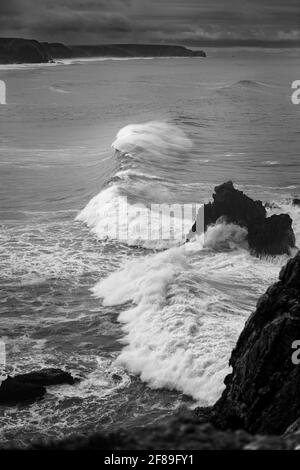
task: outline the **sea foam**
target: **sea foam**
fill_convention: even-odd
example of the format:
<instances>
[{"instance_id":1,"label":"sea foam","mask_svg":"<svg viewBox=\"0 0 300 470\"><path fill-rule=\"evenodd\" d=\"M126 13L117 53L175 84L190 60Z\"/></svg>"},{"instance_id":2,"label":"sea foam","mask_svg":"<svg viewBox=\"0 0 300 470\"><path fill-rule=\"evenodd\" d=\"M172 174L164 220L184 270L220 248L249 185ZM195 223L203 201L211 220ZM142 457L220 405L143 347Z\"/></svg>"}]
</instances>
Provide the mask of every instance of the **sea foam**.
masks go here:
<instances>
[{"instance_id":1,"label":"sea foam","mask_svg":"<svg viewBox=\"0 0 300 470\"><path fill-rule=\"evenodd\" d=\"M238 226L221 222L208 228L204 242L196 237L189 242L155 253L143 257L135 256L121 265L120 269L97 283L92 290L94 295L101 299L105 306L124 305L118 318L124 334L122 341L123 347L116 360L116 365L139 377L153 388L166 388L179 391L194 398L201 405L209 405L215 402L224 388L224 378L229 371L228 361L232 350L247 318L254 309L258 298L272 282L277 279L280 268L287 261L287 256L256 258L250 255L246 243L247 229ZM130 201L129 223L138 224L143 235L147 228L151 196L161 191L162 198L167 192L162 177L155 174L156 165L182 158L181 152L192 146L190 140L175 125L153 122L144 124L127 126L119 132L113 145L122 164L108 185L90 201L77 218L85 222L99 238L114 238L117 223L122 224L125 220L117 221L115 217L119 200L129 193L134 194L136 202ZM298 242L300 238L300 210L288 200L278 202L278 208L268 209L269 213L289 212L294 220L294 228ZM151 164L145 168L145 161Z\"/></svg>"},{"instance_id":2,"label":"sea foam","mask_svg":"<svg viewBox=\"0 0 300 470\"><path fill-rule=\"evenodd\" d=\"M93 294L102 299L105 306L111 306L132 302L129 307L120 314L118 320L122 323L124 347L117 359L116 364L137 375L152 387L175 389L193 397L201 405L211 405L220 395L224 387L223 382L224 378L229 371L228 360L243 324L250 312L249 307L252 300L254 306L258 291L262 293L263 287L267 282L275 280L282 260L271 263L251 257L248 251L236 245L235 249L228 252L211 251L209 247L203 248L196 240L188 244L128 262L119 270L98 283L93 289ZM244 231L225 226L218 228L212 228L208 237L208 244L213 247L213 239L219 249L219 242L215 231L224 229L232 244L243 239ZM231 303L234 294L236 304Z\"/></svg>"}]
</instances>

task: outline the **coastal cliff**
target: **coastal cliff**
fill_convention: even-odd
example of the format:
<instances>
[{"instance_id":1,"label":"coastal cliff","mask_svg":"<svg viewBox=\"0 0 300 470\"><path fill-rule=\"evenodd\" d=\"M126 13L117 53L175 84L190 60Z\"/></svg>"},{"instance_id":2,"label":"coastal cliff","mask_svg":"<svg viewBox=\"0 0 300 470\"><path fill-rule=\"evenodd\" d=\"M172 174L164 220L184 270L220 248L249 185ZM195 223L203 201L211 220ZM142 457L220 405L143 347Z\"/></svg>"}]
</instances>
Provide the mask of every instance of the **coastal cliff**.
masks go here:
<instances>
[{"instance_id":1,"label":"coastal cliff","mask_svg":"<svg viewBox=\"0 0 300 470\"><path fill-rule=\"evenodd\" d=\"M35 40L18 38L0 38L0 64L21 63L45 63L53 61L56 59L77 58L108 57L124 58L137 57L206 57L205 51L194 51L182 46L163 45L131 44L123 44L103 45L67 46L61 43L54 43L40 42Z\"/></svg>"},{"instance_id":2,"label":"coastal cliff","mask_svg":"<svg viewBox=\"0 0 300 470\"><path fill-rule=\"evenodd\" d=\"M205 51L194 51L182 46L162 45L140 44L113 44L115 45L83 46L72 46L73 57L127 57L206 57Z\"/></svg>"},{"instance_id":3,"label":"coastal cliff","mask_svg":"<svg viewBox=\"0 0 300 470\"><path fill-rule=\"evenodd\" d=\"M52 59L47 49L43 44L35 40L31 40L16 38L0 38L0 64L19 63L45 63L51 61Z\"/></svg>"}]
</instances>

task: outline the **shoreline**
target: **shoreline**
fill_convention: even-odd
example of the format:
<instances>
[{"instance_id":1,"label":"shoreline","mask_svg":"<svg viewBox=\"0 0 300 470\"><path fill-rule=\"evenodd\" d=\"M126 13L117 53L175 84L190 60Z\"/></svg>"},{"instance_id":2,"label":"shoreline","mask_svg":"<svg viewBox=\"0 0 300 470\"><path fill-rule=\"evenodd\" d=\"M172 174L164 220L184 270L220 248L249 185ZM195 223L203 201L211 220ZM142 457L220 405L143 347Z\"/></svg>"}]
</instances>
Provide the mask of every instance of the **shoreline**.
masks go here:
<instances>
[{"instance_id":1,"label":"shoreline","mask_svg":"<svg viewBox=\"0 0 300 470\"><path fill-rule=\"evenodd\" d=\"M157 57L153 56L153 57L101 57L81 57L69 59L58 59L52 62L48 62L30 63L31 62L18 63L0 64L0 71L11 70L15 70L35 68L48 67L64 66L80 64L87 64L96 62L117 61L125 62L129 61L160 60L169 60L178 59L182 60L191 59L198 59L197 57L169 56L161 56Z\"/></svg>"}]
</instances>

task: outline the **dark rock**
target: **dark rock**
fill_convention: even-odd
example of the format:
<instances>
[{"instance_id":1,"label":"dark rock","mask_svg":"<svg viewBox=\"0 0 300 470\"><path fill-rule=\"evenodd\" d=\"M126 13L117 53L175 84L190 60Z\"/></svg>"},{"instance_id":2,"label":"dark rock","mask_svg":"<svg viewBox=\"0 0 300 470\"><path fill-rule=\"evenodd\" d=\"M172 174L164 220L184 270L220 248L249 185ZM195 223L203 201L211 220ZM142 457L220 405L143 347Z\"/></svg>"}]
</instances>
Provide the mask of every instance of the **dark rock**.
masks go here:
<instances>
[{"instance_id":1,"label":"dark rock","mask_svg":"<svg viewBox=\"0 0 300 470\"><path fill-rule=\"evenodd\" d=\"M105 45L94 45L74 46L70 46L73 53L73 57L206 57L205 52L200 50L197 51L189 49L183 46L143 44L107 44Z\"/></svg>"},{"instance_id":2,"label":"dark rock","mask_svg":"<svg viewBox=\"0 0 300 470\"><path fill-rule=\"evenodd\" d=\"M233 371L225 380L226 388L218 402L214 406L212 416L213 422L222 428L231 429L242 428L252 433L263 433L282 434L300 415L300 364L292 360L294 341L300 340L300 252L294 258L290 260L280 273L280 280L269 288L265 294L259 299L256 310L248 320L231 355L230 361Z\"/></svg>"},{"instance_id":3,"label":"dark rock","mask_svg":"<svg viewBox=\"0 0 300 470\"><path fill-rule=\"evenodd\" d=\"M2 382L0 388L0 404L13 404L21 402L33 402L38 399L42 397L47 392L44 386L29 383L25 383L21 382L17 379L8 376L7 379Z\"/></svg>"},{"instance_id":4,"label":"dark rock","mask_svg":"<svg viewBox=\"0 0 300 470\"><path fill-rule=\"evenodd\" d=\"M265 207L261 201L255 201L250 198L241 191L235 189L233 183L230 181L216 187L212 203L205 204L204 209L204 230L206 231L209 226L215 224L218 220L222 220L228 223L232 223L248 229L248 243L252 253L258 255L269 255L290 254L290 250L295 247L295 236L292 227L292 220L287 214L275 215L268 217ZM192 228L192 232L196 232L196 222Z\"/></svg>"},{"instance_id":5,"label":"dark rock","mask_svg":"<svg viewBox=\"0 0 300 470\"><path fill-rule=\"evenodd\" d=\"M29 401L32 402L41 397L47 392L45 386L64 384L68 384L72 385L78 381L78 379L74 379L70 374L59 369L50 368L46 368L39 371L29 372L31 373L17 375L13 377L9 377L1 383L0 390L0 404L12 404L25 402Z\"/></svg>"},{"instance_id":6,"label":"dark rock","mask_svg":"<svg viewBox=\"0 0 300 470\"><path fill-rule=\"evenodd\" d=\"M0 63L4 64L9 63L43 63L51 61L51 57L41 43L37 42L39 41L17 38L0 38Z\"/></svg>"},{"instance_id":7,"label":"dark rock","mask_svg":"<svg viewBox=\"0 0 300 470\"><path fill-rule=\"evenodd\" d=\"M20 382L46 386L52 385L67 384L73 385L77 380L73 378L71 374L60 369L50 368L40 369L42 370L14 376L14 378Z\"/></svg>"},{"instance_id":8,"label":"dark rock","mask_svg":"<svg viewBox=\"0 0 300 470\"><path fill-rule=\"evenodd\" d=\"M295 205L299 205L300 207L300 199L298 198L294 198L293 201L294 206Z\"/></svg>"},{"instance_id":9,"label":"dark rock","mask_svg":"<svg viewBox=\"0 0 300 470\"><path fill-rule=\"evenodd\" d=\"M72 48L61 43L51 43L43 42L42 45L45 49L46 50L48 55L54 59L72 58L73 57L73 53Z\"/></svg>"},{"instance_id":10,"label":"dark rock","mask_svg":"<svg viewBox=\"0 0 300 470\"><path fill-rule=\"evenodd\" d=\"M121 382L122 380L122 376L120 374L114 373L113 373L111 377L112 377L113 380L117 382Z\"/></svg>"},{"instance_id":11,"label":"dark rock","mask_svg":"<svg viewBox=\"0 0 300 470\"><path fill-rule=\"evenodd\" d=\"M242 192L234 188L233 183L230 181L219 186L215 187L215 194L213 194L213 203L209 203L205 205L204 219L205 221L205 230L210 225L215 223L221 217L225 217L228 222L247 227L254 223L258 223L262 221L266 218L266 210L261 201L254 201Z\"/></svg>"},{"instance_id":12,"label":"dark rock","mask_svg":"<svg viewBox=\"0 0 300 470\"><path fill-rule=\"evenodd\" d=\"M292 227L292 218L287 214L281 214L279 215L273 215L257 223L253 223L248 226L248 241L250 249L255 253L265 255L269 255L290 254L291 248L295 248L296 239Z\"/></svg>"}]
</instances>

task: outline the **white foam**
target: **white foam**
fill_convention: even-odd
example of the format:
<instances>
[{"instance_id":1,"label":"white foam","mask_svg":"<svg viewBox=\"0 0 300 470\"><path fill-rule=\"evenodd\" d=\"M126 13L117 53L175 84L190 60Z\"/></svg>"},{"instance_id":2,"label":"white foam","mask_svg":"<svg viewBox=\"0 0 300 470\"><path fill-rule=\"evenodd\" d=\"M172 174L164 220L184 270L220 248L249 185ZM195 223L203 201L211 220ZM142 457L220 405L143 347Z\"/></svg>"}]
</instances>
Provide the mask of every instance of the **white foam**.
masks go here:
<instances>
[{"instance_id":1,"label":"white foam","mask_svg":"<svg viewBox=\"0 0 300 470\"><path fill-rule=\"evenodd\" d=\"M67 90L64 90L64 89L57 86L50 86L49 89L54 92L58 93L67 94L71 92Z\"/></svg>"},{"instance_id":2,"label":"white foam","mask_svg":"<svg viewBox=\"0 0 300 470\"><path fill-rule=\"evenodd\" d=\"M248 248L248 244L246 240L248 232L247 229L233 224L219 223L209 227L205 235L205 242L204 247L209 248L220 250L232 249L238 246Z\"/></svg>"},{"instance_id":3,"label":"white foam","mask_svg":"<svg viewBox=\"0 0 300 470\"><path fill-rule=\"evenodd\" d=\"M120 314L119 321L123 324L124 338L124 348L117 359L116 364L125 368L132 373L137 374L153 388L164 388L175 389L192 396L202 405L212 404L219 396L223 389L223 379L229 371L228 360L243 324L255 302L258 294L263 292L265 286L276 279L283 259L275 259L271 262L254 258L245 250L237 250L226 253L215 252L205 253L196 240L183 246L175 248L125 264L122 269L99 282L93 289L95 295L103 299L103 303L110 306L132 302L131 306Z\"/></svg>"},{"instance_id":4,"label":"white foam","mask_svg":"<svg viewBox=\"0 0 300 470\"><path fill-rule=\"evenodd\" d=\"M144 124L133 124L126 126L119 131L112 145L113 148L123 153L131 153L138 148L146 149L149 152L158 152L162 159L164 154L174 150L175 152L185 151L193 146L192 142L178 126L166 122L154 121L143 123Z\"/></svg>"},{"instance_id":5,"label":"white foam","mask_svg":"<svg viewBox=\"0 0 300 470\"><path fill-rule=\"evenodd\" d=\"M279 162L274 160L275 161L269 160L265 161L264 162L263 160L262 165L271 166L275 166L279 165Z\"/></svg>"},{"instance_id":6,"label":"white foam","mask_svg":"<svg viewBox=\"0 0 300 470\"><path fill-rule=\"evenodd\" d=\"M166 180L155 175L151 175L153 160L158 163L163 159L167 166L168 159L181 158L187 150L191 148L192 142L178 126L166 122L152 121L141 124L134 124L126 126L119 131L112 146L121 153L121 156L129 158L134 156L135 160L142 164L150 162L150 173L138 167L122 169L117 172L113 182L90 201L77 217L77 220L85 222L100 239L110 239L122 241L130 245L140 245L151 248L159 248L172 246L184 241L196 215L195 207L191 209L193 216L185 209L182 217L182 209L177 208L178 213L168 212L166 205L158 208L158 204L169 200L169 187ZM127 200L127 194L131 196L138 201L145 201L145 204L132 202L132 198ZM167 236L161 235L166 233L170 226L172 233ZM155 202L157 207L152 207Z\"/></svg>"},{"instance_id":7,"label":"white foam","mask_svg":"<svg viewBox=\"0 0 300 470\"><path fill-rule=\"evenodd\" d=\"M131 245L137 245L149 248L164 248L176 245L183 242L192 224L193 220L187 215L186 218L182 218L170 211L156 211L142 204L129 204L127 198L121 194L118 185L112 185L102 191L90 201L87 205L78 215L76 220L85 222L97 236L101 240L109 239L116 240ZM171 236L167 236L169 227ZM162 236L164 232L166 236Z\"/></svg>"}]
</instances>

